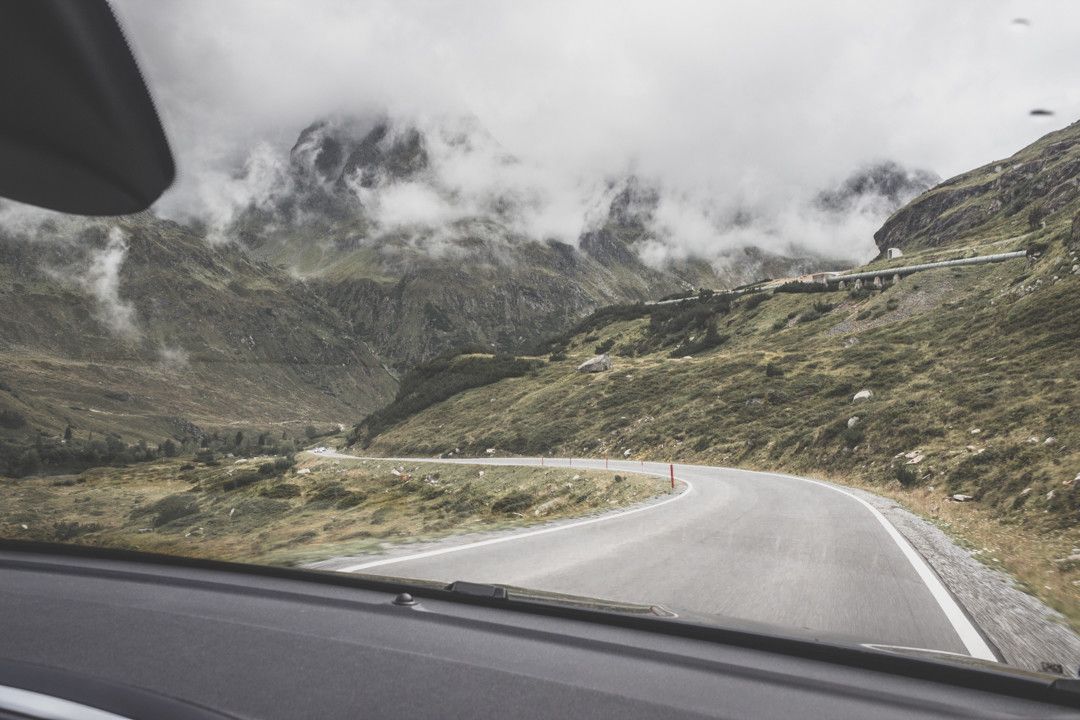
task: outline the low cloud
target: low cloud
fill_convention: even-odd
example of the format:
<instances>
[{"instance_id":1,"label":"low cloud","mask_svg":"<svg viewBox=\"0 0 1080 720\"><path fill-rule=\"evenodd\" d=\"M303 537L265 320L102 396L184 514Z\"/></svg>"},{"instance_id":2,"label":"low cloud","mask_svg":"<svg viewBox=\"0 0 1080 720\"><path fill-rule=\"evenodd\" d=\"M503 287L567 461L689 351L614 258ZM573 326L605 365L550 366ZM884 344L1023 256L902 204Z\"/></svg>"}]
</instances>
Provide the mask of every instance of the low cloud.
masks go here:
<instances>
[{"instance_id":1,"label":"low cloud","mask_svg":"<svg viewBox=\"0 0 1080 720\"><path fill-rule=\"evenodd\" d=\"M180 179L158 207L167 216L208 216L213 239L246 204L263 204L301 127L335 114L366 118L387 114L399 118L474 117L518 164L495 163L486 148L447 161L441 169L443 186L401 187L379 198L377 211L387 226L429 225L466 214L501 194L520 199L512 227L531 237L576 237L607 180L633 173L663 188L673 212L685 207L690 217L665 216L672 253L715 252L749 234L746 224L726 227L725 212L700 211L702 195L715 206L750 208L758 235L768 242L807 242L831 255L862 256L871 248L860 219L799 229L786 239L773 236L803 218L815 193L874 158L888 158L950 176L1011 153L1053 128L1055 121L1029 116L1030 108L1052 108L1058 119L1080 117L1080 100L1072 74L1080 4L1037 2L1024 5L1025 26L1018 31L1015 7L927 0L874 3L829 2L729 3L677 0L658 11L655 2L571 0L505 2L474 0L466 13L455 5L409 0L274 2L236 0L225 5L211 0L116 1L116 8L153 89L179 162ZM721 226L721 234L707 242L699 219Z\"/></svg>"},{"instance_id":2,"label":"low cloud","mask_svg":"<svg viewBox=\"0 0 1080 720\"><path fill-rule=\"evenodd\" d=\"M241 213L250 208L269 209L276 198L288 193L292 184L286 155L266 142L260 142L255 145L237 167L209 165L200 169L197 181L184 183L178 187L176 192L166 196L155 208L162 215L185 221L196 221L206 226L206 239L214 244L230 241L229 230Z\"/></svg>"},{"instance_id":3,"label":"low cloud","mask_svg":"<svg viewBox=\"0 0 1080 720\"><path fill-rule=\"evenodd\" d=\"M163 367L169 370L178 370L187 367L190 361L189 353L183 347L167 345L160 345L158 351L159 361Z\"/></svg>"},{"instance_id":4,"label":"low cloud","mask_svg":"<svg viewBox=\"0 0 1080 720\"><path fill-rule=\"evenodd\" d=\"M80 283L96 302L96 314L102 323L118 336L131 339L139 336L136 312L132 304L121 297L120 292L121 277L120 271L128 252L128 245L126 237L120 229L114 227L109 232L106 247L90 254L90 264Z\"/></svg>"}]
</instances>

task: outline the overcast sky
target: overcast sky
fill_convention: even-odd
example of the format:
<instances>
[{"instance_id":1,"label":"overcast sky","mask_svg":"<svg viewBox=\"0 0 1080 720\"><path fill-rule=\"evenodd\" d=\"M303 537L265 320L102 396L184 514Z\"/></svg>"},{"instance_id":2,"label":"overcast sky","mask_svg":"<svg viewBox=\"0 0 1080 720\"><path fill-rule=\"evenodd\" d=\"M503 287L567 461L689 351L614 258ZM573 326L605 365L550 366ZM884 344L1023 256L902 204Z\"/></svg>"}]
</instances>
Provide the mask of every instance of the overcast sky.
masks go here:
<instances>
[{"instance_id":1,"label":"overcast sky","mask_svg":"<svg viewBox=\"0 0 1080 720\"><path fill-rule=\"evenodd\" d=\"M242 158L260 139L287 149L310 120L332 113L386 112L403 117L472 114L510 152L559 168L569 175L617 173L629 167L673 185L737 197L784 199L832 185L860 165L884 157L949 176L1001 157L1080 116L1079 3L962 1L890 2L636 2L421 1L115 0L115 5L158 102L178 160L181 178L170 201L180 203L206 172ZM1033 108L1054 110L1049 119L1029 116Z\"/></svg>"}]
</instances>

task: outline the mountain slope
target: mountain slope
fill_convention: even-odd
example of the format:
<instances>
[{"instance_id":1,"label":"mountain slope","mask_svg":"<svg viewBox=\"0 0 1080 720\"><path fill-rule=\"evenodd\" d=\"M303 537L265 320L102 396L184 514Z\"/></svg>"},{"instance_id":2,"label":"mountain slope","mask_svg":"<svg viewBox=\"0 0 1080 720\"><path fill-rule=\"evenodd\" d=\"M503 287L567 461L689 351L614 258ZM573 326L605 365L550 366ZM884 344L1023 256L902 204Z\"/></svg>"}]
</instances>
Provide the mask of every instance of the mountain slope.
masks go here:
<instances>
[{"instance_id":1,"label":"mountain slope","mask_svg":"<svg viewBox=\"0 0 1080 720\"><path fill-rule=\"evenodd\" d=\"M1080 121L1047 135L1012 156L960 175L936 186L893 214L875 235L875 241L883 253L888 246L909 249L938 247L961 244L970 240L986 242L1015 236L1043 226L1058 226L1070 223L1080 210Z\"/></svg>"},{"instance_id":2,"label":"mountain slope","mask_svg":"<svg viewBox=\"0 0 1080 720\"><path fill-rule=\"evenodd\" d=\"M70 426L77 440L117 433L125 440L197 439L202 432L225 427L274 429L275 436L302 434L306 425L329 426L375 409L392 395L397 382L333 309L308 287L233 246L214 247L178 225L146 215L115 221L62 221L61 227L47 225L29 237L7 234L0 237L0 360L0 411L7 419L0 431L6 458L40 437L57 438Z\"/></svg>"}]
</instances>

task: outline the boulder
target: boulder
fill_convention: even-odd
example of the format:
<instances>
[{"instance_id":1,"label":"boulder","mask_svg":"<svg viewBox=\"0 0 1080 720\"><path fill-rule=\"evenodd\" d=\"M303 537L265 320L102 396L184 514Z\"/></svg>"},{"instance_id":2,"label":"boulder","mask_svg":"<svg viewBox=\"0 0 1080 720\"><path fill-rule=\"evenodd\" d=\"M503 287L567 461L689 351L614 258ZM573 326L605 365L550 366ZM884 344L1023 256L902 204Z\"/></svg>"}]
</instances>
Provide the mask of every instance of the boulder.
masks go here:
<instances>
[{"instance_id":1,"label":"boulder","mask_svg":"<svg viewBox=\"0 0 1080 720\"><path fill-rule=\"evenodd\" d=\"M577 367L578 372L596 373L610 370L613 365L611 358L608 354L603 354L594 357L584 362Z\"/></svg>"},{"instance_id":2,"label":"boulder","mask_svg":"<svg viewBox=\"0 0 1080 720\"><path fill-rule=\"evenodd\" d=\"M858 402L868 400L873 397L873 392L868 389L863 389L855 394L852 399L852 402Z\"/></svg>"},{"instance_id":3,"label":"boulder","mask_svg":"<svg viewBox=\"0 0 1080 720\"><path fill-rule=\"evenodd\" d=\"M847 424L847 428L852 428L856 426L860 420L860 416L853 416L848 419Z\"/></svg>"},{"instance_id":4,"label":"boulder","mask_svg":"<svg viewBox=\"0 0 1080 720\"><path fill-rule=\"evenodd\" d=\"M958 493L951 496L951 500L958 502L968 502L974 499L973 496Z\"/></svg>"}]
</instances>

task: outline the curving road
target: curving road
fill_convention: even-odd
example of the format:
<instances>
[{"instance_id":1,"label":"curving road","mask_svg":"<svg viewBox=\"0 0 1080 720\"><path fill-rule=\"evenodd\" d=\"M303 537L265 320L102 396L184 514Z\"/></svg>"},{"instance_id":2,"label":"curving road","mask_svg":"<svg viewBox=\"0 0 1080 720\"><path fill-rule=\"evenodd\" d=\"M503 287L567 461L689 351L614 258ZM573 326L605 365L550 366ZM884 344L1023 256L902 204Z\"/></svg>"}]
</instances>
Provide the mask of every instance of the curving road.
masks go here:
<instances>
[{"instance_id":1,"label":"curving road","mask_svg":"<svg viewBox=\"0 0 1080 720\"><path fill-rule=\"evenodd\" d=\"M870 642L935 649L995 659L994 654L931 569L892 526L866 502L836 486L788 475L679 464L675 472L684 490L653 503L588 519L511 532L450 539L427 547L396 550L387 555L336 559L318 565L330 569L445 581L464 580L504 584L632 602L660 604L698 613L716 614L827 633L838 633ZM667 476L668 464L611 460L610 469ZM448 460L472 464L540 465L536 458L491 459ZM604 468L604 460L573 459L573 468ZM568 466L569 459L547 459L546 466ZM354 458L328 451L322 457Z\"/></svg>"}]
</instances>

